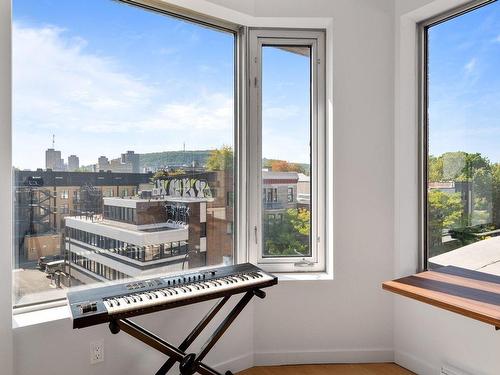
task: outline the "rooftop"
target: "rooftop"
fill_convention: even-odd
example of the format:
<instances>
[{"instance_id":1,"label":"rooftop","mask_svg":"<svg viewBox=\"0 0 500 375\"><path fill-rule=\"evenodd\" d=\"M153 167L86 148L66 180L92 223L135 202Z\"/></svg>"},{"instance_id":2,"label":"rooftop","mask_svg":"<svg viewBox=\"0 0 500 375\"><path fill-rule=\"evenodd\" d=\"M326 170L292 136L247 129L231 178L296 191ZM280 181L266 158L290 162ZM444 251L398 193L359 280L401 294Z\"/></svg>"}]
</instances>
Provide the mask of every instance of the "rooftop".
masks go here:
<instances>
[{"instance_id":1,"label":"rooftop","mask_svg":"<svg viewBox=\"0 0 500 375\"><path fill-rule=\"evenodd\" d=\"M458 249L450 251L446 253L429 258L429 262L435 266L445 266L450 265L497 275L500 275L500 237L493 237L468 245L464 246Z\"/></svg>"}]
</instances>

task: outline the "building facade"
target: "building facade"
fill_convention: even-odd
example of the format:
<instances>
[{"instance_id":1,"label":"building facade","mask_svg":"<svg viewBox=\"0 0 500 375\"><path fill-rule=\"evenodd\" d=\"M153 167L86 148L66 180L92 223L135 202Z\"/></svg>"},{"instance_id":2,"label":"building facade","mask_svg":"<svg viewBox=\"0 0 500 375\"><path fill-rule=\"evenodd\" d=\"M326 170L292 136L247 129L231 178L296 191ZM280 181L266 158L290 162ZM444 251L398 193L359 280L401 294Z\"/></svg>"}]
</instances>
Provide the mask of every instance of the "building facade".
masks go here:
<instances>
[{"instance_id":1,"label":"building facade","mask_svg":"<svg viewBox=\"0 0 500 375\"><path fill-rule=\"evenodd\" d=\"M15 186L14 190L15 194L14 208L15 212L15 239L16 249L15 258L16 266L25 262L36 261L40 256L55 255L60 255L62 247L62 234L65 226L64 217L91 213L96 214L102 213L102 198L106 197L135 195L140 184L149 182L152 174L140 174L101 172L97 173L85 172L65 172L37 170L38 171L14 171ZM52 245L59 240L58 246Z\"/></svg>"},{"instance_id":2,"label":"building facade","mask_svg":"<svg viewBox=\"0 0 500 375\"><path fill-rule=\"evenodd\" d=\"M68 158L67 170L70 172L74 172L78 170L80 165L79 164L79 160L78 156L74 155L70 155Z\"/></svg>"},{"instance_id":3,"label":"building facade","mask_svg":"<svg viewBox=\"0 0 500 375\"><path fill-rule=\"evenodd\" d=\"M262 184L263 194L262 192L264 221L268 221L281 220L287 209L297 208L297 187L299 179L298 173L294 172L280 172L262 171Z\"/></svg>"},{"instance_id":4,"label":"building facade","mask_svg":"<svg viewBox=\"0 0 500 375\"><path fill-rule=\"evenodd\" d=\"M85 215L66 217L65 257L68 261L66 272L81 283L111 280L176 271L203 266L232 262L233 248L233 188L232 175L223 171L215 171L186 175L178 175L158 180L153 184L142 184L143 191L133 197L103 197L103 215Z\"/></svg>"},{"instance_id":5,"label":"building facade","mask_svg":"<svg viewBox=\"0 0 500 375\"><path fill-rule=\"evenodd\" d=\"M50 169L54 171L63 171L64 169L64 161L61 157L61 151L56 150L52 148L46 150L45 155L45 163L46 169Z\"/></svg>"},{"instance_id":6,"label":"building facade","mask_svg":"<svg viewBox=\"0 0 500 375\"><path fill-rule=\"evenodd\" d=\"M67 217L65 245L67 264L67 274L81 283L90 283L98 281L114 280L151 274L170 272L200 266L206 264L206 215L207 199L175 197L163 198L158 197L145 199L134 197L124 198L104 198L104 209L102 215L84 215Z\"/></svg>"}]
</instances>

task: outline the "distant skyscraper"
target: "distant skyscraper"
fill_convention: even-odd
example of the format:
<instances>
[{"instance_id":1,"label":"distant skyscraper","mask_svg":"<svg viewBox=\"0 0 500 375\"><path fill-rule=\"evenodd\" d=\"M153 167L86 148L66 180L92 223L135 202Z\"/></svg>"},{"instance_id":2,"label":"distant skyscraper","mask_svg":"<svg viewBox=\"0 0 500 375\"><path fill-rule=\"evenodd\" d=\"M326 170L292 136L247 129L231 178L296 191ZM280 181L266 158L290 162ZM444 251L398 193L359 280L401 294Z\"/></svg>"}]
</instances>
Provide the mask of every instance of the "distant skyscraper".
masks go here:
<instances>
[{"instance_id":1,"label":"distant skyscraper","mask_svg":"<svg viewBox=\"0 0 500 375\"><path fill-rule=\"evenodd\" d=\"M61 157L61 151L57 151L53 148L49 148L51 149L47 149L45 154L46 158L46 169L51 169L54 171L63 171L64 169L64 161Z\"/></svg>"},{"instance_id":2,"label":"distant skyscraper","mask_svg":"<svg viewBox=\"0 0 500 375\"><path fill-rule=\"evenodd\" d=\"M121 154L122 164L126 164L130 166L131 170L130 172L135 173L139 173L140 171L140 155L135 153L134 151L127 151L126 154Z\"/></svg>"},{"instance_id":3,"label":"distant skyscraper","mask_svg":"<svg viewBox=\"0 0 500 375\"><path fill-rule=\"evenodd\" d=\"M79 167L79 160L78 156L74 155L70 155L68 158L68 171L72 172L77 170Z\"/></svg>"},{"instance_id":4,"label":"distant skyscraper","mask_svg":"<svg viewBox=\"0 0 500 375\"><path fill-rule=\"evenodd\" d=\"M104 171L109 170L110 164L108 158L105 156L100 156L98 159L98 163L97 167L98 170L102 170Z\"/></svg>"}]
</instances>

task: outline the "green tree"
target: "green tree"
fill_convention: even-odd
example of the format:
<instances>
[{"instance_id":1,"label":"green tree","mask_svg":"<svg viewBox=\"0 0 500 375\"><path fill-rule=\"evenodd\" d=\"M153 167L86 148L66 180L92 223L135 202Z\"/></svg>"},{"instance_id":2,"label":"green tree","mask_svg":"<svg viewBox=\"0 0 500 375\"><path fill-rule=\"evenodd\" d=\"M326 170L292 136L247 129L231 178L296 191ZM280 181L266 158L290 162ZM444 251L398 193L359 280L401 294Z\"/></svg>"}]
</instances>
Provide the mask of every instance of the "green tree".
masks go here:
<instances>
[{"instance_id":1,"label":"green tree","mask_svg":"<svg viewBox=\"0 0 500 375\"><path fill-rule=\"evenodd\" d=\"M462 173L463 177L467 180L473 179L477 171L483 169L489 172L490 170L490 163L488 159L484 157L479 153L466 153L465 161L465 165Z\"/></svg>"},{"instance_id":2,"label":"green tree","mask_svg":"<svg viewBox=\"0 0 500 375\"><path fill-rule=\"evenodd\" d=\"M444 181L454 181L456 180L465 181L465 177L461 177L464 173L464 169L466 165L466 153L461 151L455 152L448 152L443 154L439 157L442 163L442 170L443 172L442 177Z\"/></svg>"},{"instance_id":3,"label":"green tree","mask_svg":"<svg viewBox=\"0 0 500 375\"><path fill-rule=\"evenodd\" d=\"M159 171L155 172L151 179L152 182L156 182L158 180L166 180L168 177L168 172L165 170L157 170Z\"/></svg>"},{"instance_id":4,"label":"green tree","mask_svg":"<svg viewBox=\"0 0 500 375\"><path fill-rule=\"evenodd\" d=\"M441 246L442 242L442 235L443 229L450 229L460 227L462 223L461 223L463 208L460 193L447 193L436 190L428 191L428 213L429 219L428 223L429 231L429 236L431 248Z\"/></svg>"},{"instance_id":5,"label":"green tree","mask_svg":"<svg viewBox=\"0 0 500 375\"><path fill-rule=\"evenodd\" d=\"M429 182L442 182L443 180L443 158L441 157L437 157L430 155L428 161L428 176Z\"/></svg>"},{"instance_id":6,"label":"green tree","mask_svg":"<svg viewBox=\"0 0 500 375\"><path fill-rule=\"evenodd\" d=\"M475 197L488 199L486 200L491 201L492 188L492 184L493 180L490 168L480 168L474 171L472 180L474 195Z\"/></svg>"},{"instance_id":7,"label":"green tree","mask_svg":"<svg viewBox=\"0 0 500 375\"><path fill-rule=\"evenodd\" d=\"M500 228L500 163L496 163L491 166L492 182L492 222L496 228Z\"/></svg>"},{"instance_id":8,"label":"green tree","mask_svg":"<svg viewBox=\"0 0 500 375\"><path fill-rule=\"evenodd\" d=\"M265 250L265 255L284 256L290 256L307 255L309 252L310 214L308 209L288 209L283 215L281 220L267 221L264 228Z\"/></svg>"},{"instance_id":9,"label":"green tree","mask_svg":"<svg viewBox=\"0 0 500 375\"><path fill-rule=\"evenodd\" d=\"M223 145L220 149L216 149L211 151L206 163L206 167L207 171L218 171L229 170L233 168L233 161L234 157L232 148L229 146Z\"/></svg>"}]
</instances>

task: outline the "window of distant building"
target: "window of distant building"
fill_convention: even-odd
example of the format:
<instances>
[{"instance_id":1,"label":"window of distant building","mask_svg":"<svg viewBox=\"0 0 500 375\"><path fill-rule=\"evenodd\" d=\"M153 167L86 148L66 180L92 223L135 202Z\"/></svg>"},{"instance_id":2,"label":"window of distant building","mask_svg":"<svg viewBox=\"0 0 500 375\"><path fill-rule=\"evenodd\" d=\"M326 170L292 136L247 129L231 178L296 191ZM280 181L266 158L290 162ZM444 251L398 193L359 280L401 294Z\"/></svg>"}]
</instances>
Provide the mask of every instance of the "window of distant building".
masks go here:
<instances>
[{"instance_id":1,"label":"window of distant building","mask_svg":"<svg viewBox=\"0 0 500 375\"><path fill-rule=\"evenodd\" d=\"M292 187L288 187L287 194L287 199L288 203L290 203L294 201L294 188Z\"/></svg>"},{"instance_id":2,"label":"window of distant building","mask_svg":"<svg viewBox=\"0 0 500 375\"><path fill-rule=\"evenodd\" d=\"M500 113L500 41L498 32L500 24L500 2L477 1L452 12L424 22L420 26L422 43L421 78L422 87L421 108L421 228L422 268L431 268L447 265L452 265L500 275L500 268L496 267L500 260L500 149L499 144L500 124L498 120Z\"/></svg>"}]
</instances>

